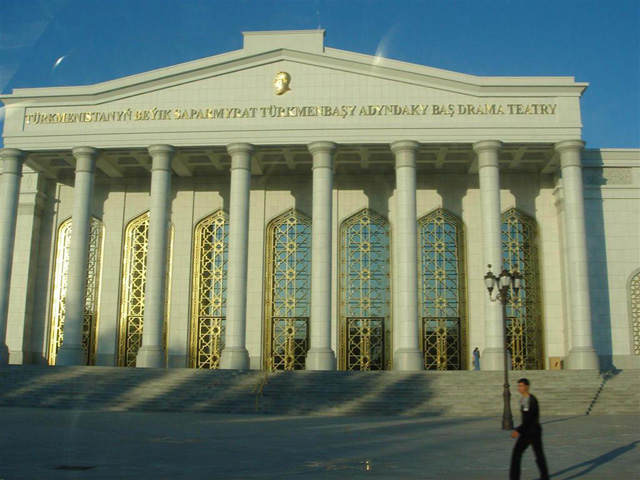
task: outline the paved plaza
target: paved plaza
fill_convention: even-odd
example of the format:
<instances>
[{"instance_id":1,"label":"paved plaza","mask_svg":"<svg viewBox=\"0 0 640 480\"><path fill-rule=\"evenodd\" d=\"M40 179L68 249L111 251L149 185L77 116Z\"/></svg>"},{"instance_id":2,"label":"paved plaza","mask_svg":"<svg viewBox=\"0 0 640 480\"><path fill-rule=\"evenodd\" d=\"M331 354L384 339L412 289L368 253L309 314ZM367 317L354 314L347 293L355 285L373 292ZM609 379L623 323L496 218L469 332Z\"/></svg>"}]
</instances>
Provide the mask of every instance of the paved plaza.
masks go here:
<instances>
[{"instance_id":1,"label":"paved plaza","mask_svg":"<svg viewBox=\"0 0 640 480\"><path fill-rule=\"evenodd\" d=\"M507 479L512 441L500 428L500 419L491 418L333 417L294 417L176 413L105 412L43 409L0 408L0 480L35 479L293 479L315 478L338 479ZM552 477L558 479L633 479L640 474L640 418L636 416L582 416L543 418L545 446ZM523 479L538 478L532 452L528 449L523 460Z\"/></svg>"}]
</instances>

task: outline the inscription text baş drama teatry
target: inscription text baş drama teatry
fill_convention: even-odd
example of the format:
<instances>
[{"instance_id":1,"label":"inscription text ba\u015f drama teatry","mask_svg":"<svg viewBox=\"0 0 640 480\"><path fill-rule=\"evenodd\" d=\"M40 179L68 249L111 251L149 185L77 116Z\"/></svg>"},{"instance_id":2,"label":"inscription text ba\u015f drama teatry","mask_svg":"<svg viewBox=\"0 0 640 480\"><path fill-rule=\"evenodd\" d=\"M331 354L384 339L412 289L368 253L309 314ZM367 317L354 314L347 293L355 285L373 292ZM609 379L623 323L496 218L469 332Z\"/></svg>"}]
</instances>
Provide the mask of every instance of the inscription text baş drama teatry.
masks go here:
<instances>
[{"instance_id":1,"label":"inscription text ba\u015f drama teatry","mask_svg":"<svg viewBox=\"0 0 640 480\"><path fill-rule=\"evenodd\" d=\"M135 109L128 108L123 110L111 111L60 112L46 113L37 111L25 114L25 124L86 123L156 121L235 119L328 117L337 118L385 116L436 116L440 117L530 115L543 116L556 115L557 105L549 103L507 104L486 103L482 104L462 104L414 104L400 105L396 104L378 105L373 104L365 105L280 106L274 105L258 107L222 107L214 108Z\"/></svg>"}]
</instances>

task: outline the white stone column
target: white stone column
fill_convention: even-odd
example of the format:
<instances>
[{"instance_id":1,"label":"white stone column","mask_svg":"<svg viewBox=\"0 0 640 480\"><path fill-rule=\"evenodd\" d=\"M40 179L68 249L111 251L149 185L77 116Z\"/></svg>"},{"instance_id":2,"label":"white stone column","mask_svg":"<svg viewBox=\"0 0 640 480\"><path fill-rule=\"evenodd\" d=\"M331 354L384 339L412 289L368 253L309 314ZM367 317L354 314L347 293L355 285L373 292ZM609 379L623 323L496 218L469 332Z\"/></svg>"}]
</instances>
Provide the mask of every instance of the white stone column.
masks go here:
<instances>
[{"instance_id":1,"label":"white stone column","mask_svg":"<svg viewBox=\"0 0 640 480\"><path fill-rule=\"evenodd\" d=\"M497 275L503 270L501 220L500 191L499 164L498 157L502 143L494 140L487 140L475 143L472 147L478 158L479 180L481 203L482 241L484 269L490 263L493 272ZM482 370L504 370L504 331L502 310L500 302L491 302L487 293L484 300L485 342L485 347L482 357ZM482 277L476 281L483 281Z\"/></svg>"},{"instance_id":2,"label":"white stone column","mask_svg":"<svg viewBox=\"0 0 640 480\"><path fill-rule=\"evenodd\" d=\"M44 183L43 175L32 170L24 164L20 188L13 259L10 300L8 315L6 343L9 350L10 364L28 364L37 363L42 357L41 347L42 343L38 341L44 333L44 329L40 327L41 314L36 313L36 284L38 280L38 265L40 250L40 237L43 209L46 202L46 196L43 191Z\"/></svg>"},{"instance_id":3,"label":"white stone column","mask_svg":"<svg viewBox=\"0 0 640 480\"><path fill-rule=\"evenodd\" d=\"M311 258L311 301L310 346L306 360L306 366L308 370L336 370L336 359L335 354L331 347L331 317L332 295L331 283L332 265L332 206L333 184L333 156L336 149L336 143L325 141L320 141L309 144L308 148L313 157L313 196Z\"/></svg>"},{"instance_id":4,"label":"white stone column","mask_svg":"<svg viewBox=\"0 0 640 480\"><path fill-rule=\"evenodd\" d=\"M249 356L246 347L246 313L249 207L251 175L251 157L254 150L252 145L245 143L236 143L228 146L227 150L232 159L231 172L229 225L229 252L228 259L226 324L225 339L225 347L221 355L221 369L239 369L244 370L249 368Z\"/></svg>"},{"instance_id":5,"label":"white stone column","mask_svg":"<svg viewBox=\"0 0 640 480\"><path fill-rule=\"evenodd\" d=\"M0 178L0 365L9 364L9 352L6 342L11 275L17 218L20 184L23 162L25 154L22 150L6 148L1 150L2 166L2 174Z\"/></svg>"},{"instance_id":6,"label":"white stone column","mask_svg":"<svg viewBox=\"0 0 640 480\"><path fill-rule=\"evenodd\" d=\"M416 153L420 145L417 141L396 141L390 146L395 158L396 188L396 212L395 233L392 241L397 243L397 264L391 267L394 274L394 288L398 304L396 310L397 316L394 320L394 335L397 340L393 363L395 370L414 371L424 370L424 357L419 345L418 286L417 212L416 199Z\"/></svg>"},{"instance_id":7,"label":"white stone column","mask_svg":"<svg viewBox=\"0 0 640 480\"><path fill-rule=\"evenodd\" d=\"M166 300L167 265L171 204L171 185L172 163L174 148L169 145L154 145L149 147L148 151L152 158L152 173L150 195L150 207L144 312L142 345L137 355L136 366L158 368L165 367L165 361L166 357L163 345L163 329L165 316Z\"/></svg>"},{"instance_id":8,"label":"white stone column","mask_svg":"<svg viewBox=\"0 0 640 480\"><path fill-rule=\"evenodd\" d=\"M91 147L76 147L72 151L76 161L71 236L64 325L63 330L63 342L56 358L56 365L86 365L87 360L82 341L85 307L86 279L87 275L91 220L91 209L93 193L95 167L98 156L98 151Z\"/></svg>"},{"instance_id":9,"label":"white stone column","mask_svg":"<svg viewBox=\"0 0 640 480\"><path fill-rule=\"evenodd\" d=\"M581 140L568 140L555 144L555 150L560 156L560 161L565 214L565 255L567 259L569 289L568 293L570 309L571 329L571 349L566 360L567 368L575 370L598 369L599 363L596 351L593 346L592 333L590 295L589 286L584 204L584 198L581 159L580 153L585 143Z\"/></svg>"}]
</instances>

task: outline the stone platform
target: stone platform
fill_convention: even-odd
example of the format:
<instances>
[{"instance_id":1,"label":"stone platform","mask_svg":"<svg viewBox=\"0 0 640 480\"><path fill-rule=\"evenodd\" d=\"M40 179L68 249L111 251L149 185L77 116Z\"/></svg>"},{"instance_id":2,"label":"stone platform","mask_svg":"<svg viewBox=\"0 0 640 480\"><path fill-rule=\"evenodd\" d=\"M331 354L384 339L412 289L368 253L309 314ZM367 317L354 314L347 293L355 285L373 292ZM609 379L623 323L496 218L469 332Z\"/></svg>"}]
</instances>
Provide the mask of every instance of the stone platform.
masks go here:
<instances>
[{"instance_id":1,"label":"stone platform","mask_svg":"<svg viewBox=\"0 0 640 480\"><path fill-rule=\"evenodd\" d=\"M384 479L485 480L506 479L513 440L501 430L500 418L454 417L344 416L338 417L259 415L224 415L187 412L104 412L80 409L0 408L0 478L5 480L64 479L208 480L213 479ZM543 411L544 444L552 478L558 480L580 479L585 480L624 480L637 478L640 466L640 416L634 415L549 417ZM523 459L523 480L538 478L532 452L527 450Z\"/></svg>"}]
</instances>

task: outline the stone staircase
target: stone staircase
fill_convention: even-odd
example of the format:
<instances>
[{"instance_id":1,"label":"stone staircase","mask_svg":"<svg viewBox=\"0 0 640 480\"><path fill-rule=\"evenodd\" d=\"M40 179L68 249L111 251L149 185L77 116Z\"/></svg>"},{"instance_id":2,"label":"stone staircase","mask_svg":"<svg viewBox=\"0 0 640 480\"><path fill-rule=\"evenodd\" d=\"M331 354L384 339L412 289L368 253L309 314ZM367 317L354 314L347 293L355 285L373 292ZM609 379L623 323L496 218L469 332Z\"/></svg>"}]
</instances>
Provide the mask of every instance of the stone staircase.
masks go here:
<instances>
[{"instance_id":1,"label":"stone staircase","mask_svg":"<svg viewBox=\"0 0 640 480\"><path fill-rule=\"evenodd\" d=\"M412 373L388 371L384 372L318 372L304 371L267 373L259 371L226 371L183 369L132 369L109 367L53 367L12 365L0 367L0 407L66 408L111 411L189 411L193 412L296 415L401 415L436 416L502 416L502 374L498 372L428 372ZM515 380L524 375L532 382L532 390L540 402L543 416L566 415L640 414L640 373L634 370L602 375L594 371L529 371L525 372L510 372L513 411L517 422L519 413Z\"/></svg>"},{"instance_id":2,"label":"stone staircase","mask_svg":"<svg viewBox=\"0 0 640 480\"><path fill-rule=\"evenodd\" d=\"M594 398L592 407L590 409L589 414L595 415L610 414L636 414L640 413L640 371L627 370L629 371L608 372L601 376L601 385L599 390Z\"/></svg>"}]
</instances>

